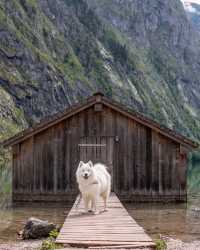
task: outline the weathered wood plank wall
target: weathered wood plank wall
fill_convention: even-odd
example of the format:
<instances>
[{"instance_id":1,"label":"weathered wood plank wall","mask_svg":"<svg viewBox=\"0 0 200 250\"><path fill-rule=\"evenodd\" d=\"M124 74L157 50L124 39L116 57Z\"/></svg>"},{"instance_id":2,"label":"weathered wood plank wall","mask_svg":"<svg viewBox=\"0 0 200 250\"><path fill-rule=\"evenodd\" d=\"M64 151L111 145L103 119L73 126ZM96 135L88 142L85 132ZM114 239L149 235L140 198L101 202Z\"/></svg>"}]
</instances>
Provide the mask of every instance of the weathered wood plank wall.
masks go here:
<instances>
[{"instance_id":1,"label":"weathered wood plank wall","mask_svg":"<svg viewBox=\"0 0 200 250\"><path fill-rule=\"evenodd\" d=\"M180 153L180 144L173 141L167 138L129 118L109 108L104 106L101 112L101 107L91 107L45 130L18 144L13 147L13 200L67 200L74 196L77 192L77 187L75 177L75 173L80 157L80 149L78 145L81 141L81 138L91 137L92 142L97 143L107 143L107 148L111 142L103 137L114 137L114 142L113 153L106 157L109 161L113 163L113 189L122 199L131 200L186 200L186 168L187 162L186 157L187 153L183 149ZM108 154L109 150L104 152L102 147L101 155ZM86 148L86 154L93 155L91 149L87 152ZM109 157L113 157L113 161Z\"/></svg>"}]
</instances>

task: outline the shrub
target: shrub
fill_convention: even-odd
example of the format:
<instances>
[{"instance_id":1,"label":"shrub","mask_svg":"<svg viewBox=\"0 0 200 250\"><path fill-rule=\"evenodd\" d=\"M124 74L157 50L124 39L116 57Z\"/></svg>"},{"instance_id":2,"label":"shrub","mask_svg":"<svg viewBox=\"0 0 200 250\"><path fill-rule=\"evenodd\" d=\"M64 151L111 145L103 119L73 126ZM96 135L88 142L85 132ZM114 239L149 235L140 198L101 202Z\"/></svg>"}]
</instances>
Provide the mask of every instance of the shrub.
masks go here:
<instances>
[{"instance_id":1,"label":"shrub","mask_svg":"<svg viewBox=\"0 0 200 250\"><path fill-rule=\"evenodd\" d=\"M57 238L57 237L59 233L57 229L52 230L49 234L49 236L53 238Z\"/></svg>"},{"instance_id":2,"label":"shrub","mask_svg":"<svg viewBox=\"0 0 200 250\"><path fill-rule=\"evenodd\" d=\"M40 250L52 250L57 249L63 246L61 244L57 244L55 243L55 239L56 239L59 233L60 232L56 229L52 230L49 234L49 237L45 240L42 242L42 246L41 246Z\"/></svg>"},{"instance_id":3,"label":"shrub","mask_svg":"<svg viewBox=\"0 0 200 250\"><path fill-rule=\"evenodd\" d=\"M52 237L50 237L48 238L42 242L42 246L41 246L40 250L54 250L56 247L56 243L55 245L54 238Z\"/></svg>"},{"instance_id":4,"label":"shrub","mask_svg":"<svg viewBox=\"0 0 200 250\"><path fill-rule=\"evenodd\" d=\"M157 239L159 240L156 240L156 250L166 250L167 249L167 245L165 241L161 239Z\"/></svg>"}]
</instances>

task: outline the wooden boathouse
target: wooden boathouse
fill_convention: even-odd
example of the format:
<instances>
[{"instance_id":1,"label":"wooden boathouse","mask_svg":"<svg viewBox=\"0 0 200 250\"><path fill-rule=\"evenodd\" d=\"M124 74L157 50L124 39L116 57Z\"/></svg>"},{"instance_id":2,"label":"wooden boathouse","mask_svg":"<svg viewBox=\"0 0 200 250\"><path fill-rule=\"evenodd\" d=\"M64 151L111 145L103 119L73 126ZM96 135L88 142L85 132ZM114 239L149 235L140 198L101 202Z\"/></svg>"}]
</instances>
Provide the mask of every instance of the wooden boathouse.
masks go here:
<instances>
[{"instance_id":1,"label":"wooden boathouse","mask_svg":"<svg viewBox=\"0 0 200 250\"><path fill-rule=\"evenodd\" d=\"M75 172L80 160L85 161L102 162L106 164L112 176L112 189L122 200L133 201L185 201L187 198L187 184L186 180L187 164L187 156L190 151L198 146L195 142L167 128L162 127L157 123L142 115L106 97L100 93L97 93L82 102L70 107L63 112L53 116L3 142L4 147L12 146L13 164L12 189L14 201L62 201L74 198L78 190L75 178Z\"/></svg>"}]
</instances>

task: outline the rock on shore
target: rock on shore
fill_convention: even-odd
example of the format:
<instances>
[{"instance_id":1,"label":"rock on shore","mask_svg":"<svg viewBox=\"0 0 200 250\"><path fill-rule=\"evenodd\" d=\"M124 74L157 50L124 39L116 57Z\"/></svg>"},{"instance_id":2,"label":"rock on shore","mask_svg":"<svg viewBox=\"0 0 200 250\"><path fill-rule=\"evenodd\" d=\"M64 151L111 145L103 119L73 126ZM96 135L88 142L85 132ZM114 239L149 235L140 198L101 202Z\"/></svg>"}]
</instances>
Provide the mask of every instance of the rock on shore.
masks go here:
<instances>
[{"instance_id":1,"label":"rock on shore","mask_svg":"<svg viewBox=\"0 0 200 250\"><path fill-rule=\"evenodd\" d=\"M30 218L29 218L24 227L21 233L22 240L23 239L39 239L44 237L48 237L50 232L55 229L56 229L56 225L52 223L47 222L49 221L45 221L32 217Z\"/></svg>"}]
</instances>

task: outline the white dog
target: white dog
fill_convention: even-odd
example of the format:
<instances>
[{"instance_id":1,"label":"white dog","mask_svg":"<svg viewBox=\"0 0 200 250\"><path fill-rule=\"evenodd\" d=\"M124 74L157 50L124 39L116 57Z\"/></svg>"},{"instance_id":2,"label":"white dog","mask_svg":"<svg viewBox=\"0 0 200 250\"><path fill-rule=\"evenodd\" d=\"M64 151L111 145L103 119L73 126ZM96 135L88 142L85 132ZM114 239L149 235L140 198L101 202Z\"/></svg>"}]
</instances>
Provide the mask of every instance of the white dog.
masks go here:
<instances>
[{"instance_id":1,"label":"white dog","mask_svg":"<svg viewBox=\"0 0 200 250\"><path fill-rule=\"evenodd\" d=\"M81 192L84 203L85 208L85 212L92 211L96 214L100 213L99 212L97 208L97 203L100 196L103 198L104 204L104 211L106 211L107 207L107 201L110 194L111 186L111 177L107 170L106 169L105 165L98 163L94 165L90 160L87 164L81 161L80 162L78 168L76 172L76 176L80 191ZM90 208L91 205L91 210Z\"/></svg>"}]
</instances>

